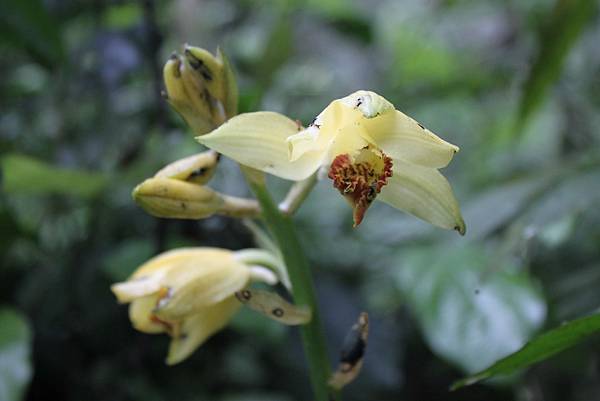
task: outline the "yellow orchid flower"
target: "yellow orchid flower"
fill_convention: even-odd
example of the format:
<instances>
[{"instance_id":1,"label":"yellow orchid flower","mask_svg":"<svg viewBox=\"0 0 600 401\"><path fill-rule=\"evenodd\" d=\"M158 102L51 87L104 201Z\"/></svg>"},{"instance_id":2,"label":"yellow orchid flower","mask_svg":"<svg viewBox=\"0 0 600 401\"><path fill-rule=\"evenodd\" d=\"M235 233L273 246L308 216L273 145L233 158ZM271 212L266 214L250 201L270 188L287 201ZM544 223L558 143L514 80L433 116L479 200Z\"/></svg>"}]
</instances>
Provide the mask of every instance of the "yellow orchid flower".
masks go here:
<instances>
[{"instance_id":1,"label":"yellow orchid flower","mask_svg":"<svg viewBox=\"0 0 600 401\"><path fill-rule=\"evenodd\" d=\"M246 287L252 281L262 281L272 285L278 282L277 276L269 269L253 264L248 255L256 258L258 254L267 252L259 250L230 251L224 249L199 247L201 248L184 248L165 252L151 259L138 268L127 281L112 285L111 289L120 303L129 303L129 314L132 324L137 330L151 334L166 333L172 337L166 362L170 365L181 362L210 337L225 326L242 304L235 298L235 293Z\"/></svg>"},{"instance_id":2,"label":"yellow orchid flower","mask_svg":"<svg viewBox=\"0 0 600 401\"><path fill-rule=\"evenodd\" d=\"M361 222L367 209L376 198L442 228L454 229L464 235L465 227L459 207L448 182L438 170L449 163L459 148L443 140L414 120L394 108L390 102L374 92L358 91L346 97L333 101L305 130L296 122L280 114L272 112L259 112L242 114L233 118L212 132L195 138L201 143L247 166L287 179L299 181L307 178L320 169L333 181L333 186L352 204L355 227Z\"/></svg>"}]
</instances>

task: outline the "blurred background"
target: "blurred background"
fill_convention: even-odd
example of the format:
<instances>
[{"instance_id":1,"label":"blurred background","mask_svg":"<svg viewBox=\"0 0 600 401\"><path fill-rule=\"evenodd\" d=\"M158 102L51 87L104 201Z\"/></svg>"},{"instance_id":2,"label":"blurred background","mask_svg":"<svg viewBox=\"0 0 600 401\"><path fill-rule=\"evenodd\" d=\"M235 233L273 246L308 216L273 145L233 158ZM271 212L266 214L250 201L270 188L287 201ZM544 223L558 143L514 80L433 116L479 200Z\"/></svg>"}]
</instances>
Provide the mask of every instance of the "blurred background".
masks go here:
<instances>
[{"instance_id":1,"label":"blurred background","mask_svg":"<svg viewBox=\"0 0 600 401\"><path fill-rule=\"evenodd\" d=\"M253 246L252 235L241 222L219 216L196 222L156 219L146 214L131 201L131 189L168 162L201 151L179 117L160 99L162 63L185 42L214 51L219 44L229 56L239 77L241 111L278 110L307 124L331 101L359 89L373 89L461 150L444 173L451 181L467 223L466 237L434 228L378 202L358 229L352 229L350 209L326 180L320 183L296 217L316 279L333 362L346 332L362 310L370 312L372 327L363 373L346 390L344 400L566 401L600 399L600 338L594 338L520 374L448 393L449 384L515 350L536 334L593 311L600 307L600 164L600 24L595 0L431 0L125 1L3 0L0 6L0 142L2 178L0 204L0 400L98 400L302 401L312 399L298 334L247 310L237 315L235 321L179 366L165 366L168 336L151 336L133 331L124 306L117 305L108 285L124 279L140 264L160 251L187 245L238 249ZM211 186L233 195L249 195L236 164L225 160ZM281 197L289 184L273 179L269 185Z\"/></svg>"}]
</instances>

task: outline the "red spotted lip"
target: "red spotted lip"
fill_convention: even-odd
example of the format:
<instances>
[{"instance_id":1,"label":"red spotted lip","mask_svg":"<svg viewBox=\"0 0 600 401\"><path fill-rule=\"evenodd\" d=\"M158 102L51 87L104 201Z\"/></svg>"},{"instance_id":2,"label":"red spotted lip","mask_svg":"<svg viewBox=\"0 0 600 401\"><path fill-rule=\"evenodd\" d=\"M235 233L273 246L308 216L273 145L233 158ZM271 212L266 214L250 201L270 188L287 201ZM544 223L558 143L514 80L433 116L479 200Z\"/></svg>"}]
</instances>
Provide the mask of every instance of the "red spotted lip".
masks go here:
<instances>
[{"instance_id":1,"label":"red spotted lip","mask_svg":"<svg viewBox=\"0 0 600 401\"><path fill-rule=\"evenodd\" d=\"M367 210L378 194L387 183L389 178L393 173L392 169L393 165L392 159L381 152L381 158L383 162L383 168L378 169L370 163L366 161L354 162L349 154L342 154L337 156L333 161L329 170L328 177L333 180L333 185L349 202L353 209L353 213L354 227L358 226L362 221Z\"/></svg>"}]
</instances>

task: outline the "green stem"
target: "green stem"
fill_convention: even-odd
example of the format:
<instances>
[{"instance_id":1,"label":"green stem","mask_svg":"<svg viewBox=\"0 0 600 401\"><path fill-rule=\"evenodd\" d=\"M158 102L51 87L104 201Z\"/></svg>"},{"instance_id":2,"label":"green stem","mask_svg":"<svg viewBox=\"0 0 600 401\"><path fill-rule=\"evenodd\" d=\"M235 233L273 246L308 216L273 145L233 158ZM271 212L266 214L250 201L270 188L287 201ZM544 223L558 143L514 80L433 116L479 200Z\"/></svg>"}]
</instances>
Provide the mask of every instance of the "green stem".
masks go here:
<instances>
[{"instance_id":1,"label":"green stem","mask_svg":"<svg viewBox=\"0 0 600 401\"><path fill-rule=\"evenodd\" d=\"M328 381L331 373L328 357L316 301L316 297L308 262L302 249L291 217L281 213L262 182L248 178L249 184L261 205L265 222L278 243L286 265L291 283L294 300L297 305L306 305L312 310L312 319L308 324L300 326L303 344L309 367L310 377L316 401L327 401L337 399L337 394L331 391L328 385Z\"/></svg>"},{"instance_id":2,"label":"green stem","mask_svg":"<svg viewBox=\"0 0 600 401\"><path fill-rule=\"evenodd\" d=\"M317 174L316 172L306 179L293 184L285 198L279 205L279 210L285 215L293 215L297 210L309 194L317 182Z\"/></svg>"},{"instance_id":3,"label":"green stem","mask_svg":"<svg viewBox=\"0 0 600 401\"><path fill-rule=\"evenodd\" d=\"M274 256L272 252L262 249L245 249L236 251L235 255L237 260L241 261L245 264L250 265L255 264L269 268L277 274L281 282L290 290L292 288L287 271L280 257Z\"/></svg>"}]
</instances>

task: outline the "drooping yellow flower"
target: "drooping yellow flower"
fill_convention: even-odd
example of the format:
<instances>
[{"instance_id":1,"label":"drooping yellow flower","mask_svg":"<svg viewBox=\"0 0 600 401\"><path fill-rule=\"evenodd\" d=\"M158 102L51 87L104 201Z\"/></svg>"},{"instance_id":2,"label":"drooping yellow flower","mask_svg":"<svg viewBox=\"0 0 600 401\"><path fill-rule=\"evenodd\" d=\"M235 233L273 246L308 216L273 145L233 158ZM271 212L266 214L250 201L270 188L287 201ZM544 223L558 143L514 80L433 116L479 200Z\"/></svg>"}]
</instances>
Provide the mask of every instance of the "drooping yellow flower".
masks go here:
<instances>
[{"instance_id":1,"label":"drooping yellow flower","mask_svg":"<svg viewBox=\"0 0 600 401\"><path fill-rule=\"evenodd\" d=\"M344 98L335 100L304 129L296 122L280 114L271 112L246 113L233 118L212 132L196 138L199 142L243 164L286 179L302 181L320 169L333 181L333 186L352 204L355 226L361 222L367 209L376 198L440 227L456 230L464 235L465 227L459 207L448 182L438 170L449 163L459 148L443 140L414 120L394 108L392 104L374 92L358 91Z\"/></svg>"},{"instance_id":2,"label":"drooping yellow flower","mask_svg":"<svg viewBox=\"0 0 600 401\"><path fill-rule=\"evenodd\" d=\"M271 271L261 267L246 263L244 256L247 252L242 251L234 252L217 248L183 248L163 253L151 259L138 268L127 281L115 284L111 288L120 303L129 303L129 314L132 324L137 330L151 334L166 333L172 337L167 360L167 364L175 364L185 359L198 347L211 336L225 326L241 305L234 294L248 285L250 281L256 280L265 281L272 284L277 282L277 277ZM265 251L255 250L254 254Z\"/></svg>"}]
</instances>

